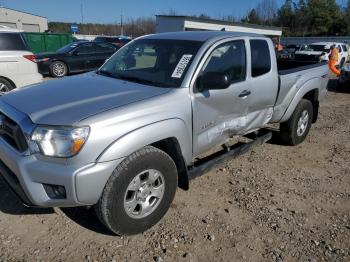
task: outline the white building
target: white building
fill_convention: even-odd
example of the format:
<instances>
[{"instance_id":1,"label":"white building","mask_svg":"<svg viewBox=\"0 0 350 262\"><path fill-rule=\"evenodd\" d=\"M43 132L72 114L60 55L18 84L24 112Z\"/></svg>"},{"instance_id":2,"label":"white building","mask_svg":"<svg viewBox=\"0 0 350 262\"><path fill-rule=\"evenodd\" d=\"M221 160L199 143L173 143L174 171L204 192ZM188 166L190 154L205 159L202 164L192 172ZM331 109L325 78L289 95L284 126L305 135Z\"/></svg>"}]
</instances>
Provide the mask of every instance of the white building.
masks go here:
<instances>
[{"instance_id":1,"label":"white building","mask_svg":"<svg viewBox=\"0 0 350 262\"><path fill-rule=\"evenodd\" d=\"M157 15L156 18L156 33L170 32L183 31L208 30L220 30L225 29L225 31L240 32L254 33L272 37L280 37L282 34L282 28L276 27L255 25L253 24L232 22L202 18L193 17L187 16L179 16Z\"/></svg>"},{"instance_id":2,"label":"white building","mask_svg":"<svg viewBox=\"0 0 350 262\"><path fill-rule=\"evenodd\" d=\"M16 28L20 30L22 30L26 32L45 32L48 28L48 21L46 17L43 17L31 14L25 12L17 11L12 9L1 7L0 8L0 25L3 25L12 28Z\"/></svg>"}]
</instances>

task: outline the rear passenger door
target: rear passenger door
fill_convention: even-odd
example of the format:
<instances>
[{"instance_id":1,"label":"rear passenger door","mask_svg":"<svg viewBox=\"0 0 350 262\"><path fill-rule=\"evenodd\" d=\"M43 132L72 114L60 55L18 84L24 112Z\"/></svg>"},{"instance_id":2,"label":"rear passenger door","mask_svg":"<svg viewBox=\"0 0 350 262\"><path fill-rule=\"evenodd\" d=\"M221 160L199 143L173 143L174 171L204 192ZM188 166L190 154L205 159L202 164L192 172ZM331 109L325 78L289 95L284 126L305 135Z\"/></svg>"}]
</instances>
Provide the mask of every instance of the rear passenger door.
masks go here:
<instances>
[{"instance_id":1,"label":"rear passenger door","mask_svg":"<svg viewBox=\"0 0 350 262\"><path fill-rule=\"evenodd\" d=\"M262 127L268 123L272 117L273 109L278 94L279 82L277 65L275 56L275 52L271 41L269 45L268 39L249 39L250 49L250 58L251 62L248 79L251 91L247 116L247 125L246 130L247 132Z\"/></svg>"}]
</instances>

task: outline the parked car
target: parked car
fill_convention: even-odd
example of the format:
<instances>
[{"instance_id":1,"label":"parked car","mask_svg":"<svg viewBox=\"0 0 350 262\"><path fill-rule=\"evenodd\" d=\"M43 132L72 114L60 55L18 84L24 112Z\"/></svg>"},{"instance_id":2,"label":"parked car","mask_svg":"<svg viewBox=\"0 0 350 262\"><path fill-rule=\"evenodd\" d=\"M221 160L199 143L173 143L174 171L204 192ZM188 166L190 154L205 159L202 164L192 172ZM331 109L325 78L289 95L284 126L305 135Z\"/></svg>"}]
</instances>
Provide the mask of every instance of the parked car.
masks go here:
<instances>
[{"instance_id":1,"label":"parked car","mask_svg":"<svg viewBox=\"0 0 350 262\"><path fill-rule=\"evenodd\" d=\"M74 42L61 48L54 53L39 53L35 55L35 60L37 63L39 68L39 72L45 76L50 75L53 77L62 77L69 74L85 72L95 70L99 68L117 49L114 45L107 43L99 43L84 41L79 42Z\"/></svg>"},{"instance_id":2,"label":"parked car","mask_svg":"<svg viewBox=\"0 0 350 262\"><path fill-rule=\"evenodd\" d=\"M30 50L21 31L14 29L8 28L0 25L0 93L8 92L13 89L22 87L28 85L37 83L42 81L42 76L38 72L38 68L34 61L34 55Z\"/></svg>"},{"instance_id":3,"label":"parked car","mask_svg":"<svg viewBox=\"0 0 350 262\"><path fill-rule=\"evenodd\" d=\"M287 45L283 50L278 52L278 59L293 60L294 60L295 56L295 52L299 50L300 49L300 45Z\"/></svg>"},{"instance_id":4,"label":"parked car","mask_svg":"<svg viewBox=\"0 0 350 262\"><path fill-rule=\"evenodd\" d=\"M270 123L281 123L280 137L286 144L295 145L302 143L308 134L312 124L317 120L319 104L326 94L328 65L319 63L297 68L291 62L279 69L272 40L264 36L242 33L205 31L199 32L181 32L149 35L141 37L119 50L98 71L44 83L4 95L0 98L1 130L12 128L17 130L15 137L4 131L0 132L0 173L26 204L45 207L60 206L93 206L104 225L117 234L135 234L145 231L159 221L167 211L174 197L177 186L188 189L189 179L198 176L224 159L246 151L253 145L269 140L272 133L255 132ZM251 134L254 140L249 144L230 146L231 138ZM224 150L213 151L221 144ZM208 156L207 152L217 152Z\"/></svg>"},{"instance_id":5,"label":"parked car","mask_svg":"<svg viewBox=\"0 0 350 262\"><path fill-rule=\"evenodd\" d=\"M101 36L97 36L94 41L99 42L107 42L112 44L118 47L119 48L123 46L132 40L130 39L132 38L125 37L119 36L121 37L117 37Z\"/></svg>"},{"instance_id":6,"label":"parked car","mask_svg":"<svg viewBox=\"0 0 350 262\"><path fill-rule=\"evenodd\" d=\"M320 61L320 62L329 60L329 56L331 52L330 48L334 44L335 44L339 51L339 57L338 64L339 66L343 66L345 62L346 62L349 55L349 51L346 45L342 43L318 42L320 43L315 43L307 45L302 45L302 46L299 51L296 51L295 56L295 60L300 61Z\"/></svg>"}]
</instances>

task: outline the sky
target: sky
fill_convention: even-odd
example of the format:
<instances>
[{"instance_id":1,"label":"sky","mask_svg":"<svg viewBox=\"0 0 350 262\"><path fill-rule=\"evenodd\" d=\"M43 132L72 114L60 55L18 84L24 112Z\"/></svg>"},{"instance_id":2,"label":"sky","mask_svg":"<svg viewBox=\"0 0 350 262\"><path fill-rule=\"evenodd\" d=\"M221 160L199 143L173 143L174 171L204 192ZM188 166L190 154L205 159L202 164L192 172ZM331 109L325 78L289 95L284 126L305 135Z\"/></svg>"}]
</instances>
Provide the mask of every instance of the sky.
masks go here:
<instances>
[{"instance_id":1,"label":"sky","mask_svg":"<svg viewBox=\"0 0 350 262\"><path fill-rule=\"evenodd\" d=\"M235 17L244 17L250 9L256 6L259 0L178 0L174 1L158 0L66 0L0 0L0 5L6 7L47 17L49 21L72 22L83 22L102 23L119 23L121 14L123 14L124 19L145 16L149 17L158 14L164 14L169 12L169 10L175 10L178 14L193 15L199 15L203 13L210 15L211 17L219 19L225 16L231 15ZM285 1L283 0L277 0L277 3L280 5ZM339 0L338 3L345 3L347 0Z\"/></svg>"}]
</instances>

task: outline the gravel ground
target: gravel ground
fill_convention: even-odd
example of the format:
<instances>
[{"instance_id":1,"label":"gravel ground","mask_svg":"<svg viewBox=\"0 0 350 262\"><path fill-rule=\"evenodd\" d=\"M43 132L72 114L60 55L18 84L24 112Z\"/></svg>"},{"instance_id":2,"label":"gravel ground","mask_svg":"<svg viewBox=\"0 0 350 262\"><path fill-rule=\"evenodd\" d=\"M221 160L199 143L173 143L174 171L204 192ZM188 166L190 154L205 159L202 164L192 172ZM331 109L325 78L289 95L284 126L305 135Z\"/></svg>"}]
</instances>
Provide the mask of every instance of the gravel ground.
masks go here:
<instances>
[{"instance_id":1,"label":"gravel ground","mask_svg":"<svg viewBox=\"0 0 350 262\"><path fill-rule=\"evenodd\" d=\"M295 147L282 146L272 143L265 144L242 156L228 162L192 182L190 190L186 192L179 189L174 202L165 217L154 227L143 234L130 237L120 237L112 235L100 224L92 211L84 208L46 209L30 209L23 207L2 180L0 180L0 261L177 261L350 261L350 115L350 90L333 90L322 105L318 123L312 127L310 135L302 145Z\"/></svg>"}]
</instances>

